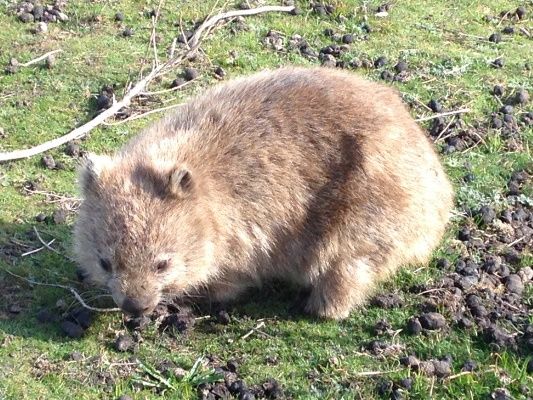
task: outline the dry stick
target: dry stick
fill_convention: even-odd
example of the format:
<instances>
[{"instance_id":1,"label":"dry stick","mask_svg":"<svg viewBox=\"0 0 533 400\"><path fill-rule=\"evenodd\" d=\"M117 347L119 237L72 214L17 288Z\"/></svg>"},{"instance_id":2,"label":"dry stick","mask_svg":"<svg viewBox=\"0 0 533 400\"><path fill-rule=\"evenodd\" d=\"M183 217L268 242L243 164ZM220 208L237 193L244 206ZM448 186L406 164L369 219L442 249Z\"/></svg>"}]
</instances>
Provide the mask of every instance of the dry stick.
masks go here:
<instances>
[{"instance_id":1,"label":"dry stick","mask_svg":"<svg viewBox=\"0 0 533 400\"><path fill-rule=\"evenodd\" d=\"M6 269L2 269L7 273L13 276L23 280L29 283L29 284L42 286L55 287L64 289L70 291L73 296L74 296L83 307L92 311L101 312L116 312L122 310L119 308L100 308L89 306L75 289L69 286L64 285L47 283L39 282L23 277L12 272Z\"/></svg>"},{"instance_id":2,"label":"dry stick","mask_svg":"<svg viewBox=\"0 0 533 400\"><path fill-rule=\"evenodd\" d=\"M168 106L152 110L139 114L134 115L127 118L121 121L113 123L105 123L106 126L115 126L119 125L135 120L145 117L151 114L165 111L171 109L179 107L184 105L181 103L177 104L175 104Z\"/></svg>"},{"instance_id":3,"label":"dry stick","mask_svg":"<svg viewBox=\"0 0 533 400\"><path fill-rule=\"evenodd\" d=\"M33 226L33 230L37 236L38 239L44 247L53 252L57 254L62 255L59 251L53 248L43 240L35 226Z\"/></svg>"},{"instance_id":4,"label":"dry stick","mask_svg":"<svg viewBox=\"0 0 533 400\"><path fill-rule=\"evenodd\" d=\"M168 70L182 62L185 59L192 56L198 50L203 32L212 27L222 20L239 16L247 16L270 12L292 12L295 7L291 6L266 6L253 9L232 11L216 15L205 20L197 29L188 44L190 48L182 55L172 58L166 62L152 69L150 73L133 86L124 96L120 101L115 102L112 106L101 113L92 120L61 137L54 139L31 148L9 152L0 153L0 162L30 157L62 145L72 140L81 138L93 129L104 122L108 118L114 115L121 109L129 105L133 99L143 92L148 84L157 76L166 70Z\"/></svg>"},{"instance_id":5,"label":"dry stick","mask_svg":"<svg viewBox=\"0 0 533 400\"><path fill-rule=\"evenodd\" d=\"M265 326L265 322L263 321L262 321L253 328L246 334L241 337L242 340L246 339L250 336L257 330Z\"/></svg>"},{"instance_id":6,"label":"dry stick","mask_svg":"<svg viewBox=\"0 0 533 400\"><path fill-rule=\"evenodd\" d=\"M26 67L37 63L45 59L49 56L63 51L60 49L56 49L58 50L51 51L39 57L24 63L17 65L21 67Z\"/></svg>"},{"instance_id":7,"label":"dry stick","mask_svg":"<svg viewBox=\"0 0 533 400\"><path fill-rule=\"evenodd\" d=\"M24 257L38 252L41 251L49 246L56 241L53 238L50 242L49 241L45 247L44 245L36 249L26 252L22 254L21 253L21 257Z\"/></svg>"},{"instance_id":8,"label":"dry stick","mask_svg":"<svg viewBox=\"0 0 533 400\"><path fill-rule=\"evenodd\" d=\"M383 375L387 374L394 373L401 371L401 369L396 369L398 370L382 371L365 371L356 373L352 376L359 377L363 377L374 376Z\"/></svg>"},{"instance_id":9,"label":"dry stick","mask_svg":"<svg viewBox=\"0 0 533 400\"><path fill-rule=\"evenodd\" d=\"M427 117L419 118L414 121L418 122L425 121L445 116L454 115L462 113L467 113L471 111L470 109L466 108L462 109L461 109L453 111L437 114Z\"/></svg>"}]
</instances>

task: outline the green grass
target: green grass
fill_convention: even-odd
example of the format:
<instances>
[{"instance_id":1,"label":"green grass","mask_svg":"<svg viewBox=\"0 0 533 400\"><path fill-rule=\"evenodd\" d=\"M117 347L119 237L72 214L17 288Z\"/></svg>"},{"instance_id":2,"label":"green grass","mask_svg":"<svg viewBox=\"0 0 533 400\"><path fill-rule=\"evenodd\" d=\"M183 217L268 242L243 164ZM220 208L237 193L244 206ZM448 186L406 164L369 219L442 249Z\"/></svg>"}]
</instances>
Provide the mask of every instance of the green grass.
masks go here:
<instances>
[{"instance_id":1,"label":"green grass","mask_svg":"<svg viewBox=\"0 0 533 400\"><path fill-rule=\"evenodd\" d=\"M49 216L58 205L42 194L29 195L22 190L27 181L37 182L41 190L71 197L77 196L75 182L75 162L59 148L49 153L66 168L55 171L44 169L38 157L0 165L0 399L89 399L114 398L126 393L138 398L160 398L163 394L148 387L136 392L141 380L164 390L165 398L196 398L196 384L214 378L208 367L191 370L199 358L214 353L222 360L238 359L241 375L249 385L272 377L280 381L288 394L297 399L379 399L375 386L384 378L396 380L411 375L415 385L407 398L486 398L495 388L506 387L515 398L524 398L520 385L533 386L532 378L525 373L526 356L510 351L495 352L473 332L456 329L414 337L402 333L378 338L404 346L398 353L385 357L372 356L364 350L365 344L377 337L371 327L385 317L395 330L404 328L406 319L418 312L419 297L406 289L416 284L436 281L440 275L434 264L416 272L405 268L382 289L399 293L406 304L400 309L386 310L370 306L353 313L348 320L338 323L291 317L287 311L292 295L273 284L252 301L234 306L232 323L226 327L200 320L188 336L174 338L149 328L136 356L143 364L132 373L126 371L133 355L118 353L111 346L117 333L125 329L119 314L100 314L81 340L68 340L61 334L58 324L39 324L34 317L41 307L53 308L60 298L71 308L76 302L62 289L29 285L5 273L4 269L45 282L73 284L75 266L63 257L45 250L25 258L19 255L40 246L31 229L36 224L45 240L55 239L53 246L64 254L70 252L72 214L65 225L35 223L34 216L41 212ZM357 40L342 57L347 60L387 56L389 71L399 58L409 62L409 81L393 84L413 105L412 116L429 115L422 105L438 97L447 109L470 107L462 119L468 127L480 122L488 131L484 142L469 151L444 156L444 162L457 190L457 210L488 204L504 208L506 183L514 170L532 168L533 129L523 127L520 132L521 149L509 149L498 131L486 127L490 113L501 106L489 92L495 83L503 85L509 94L521 86L533 92L533 72L524 65L533 64L531 39L520 33L505 36L498 45L485 40L509 22L487 22L483 17L525 5L532 11L532 1L478 0L446 2L406 0L396 2L386 18L374 17L378 1L335 0L335 14L321 17L308 11L307 2L299 2L303 12L298 16L271 14L246 18L247 30L232 34L228 26L217 29L203 44L204 53L194 65L202 71L201 79L179 92L162 96L160 102L132 107L146 110L183 101L189 96L216 82L211 72L218 64L226 70L229 78L286 64L317 65L296 52L278 52L265 48L261 40L271 28L283 34L286 40L299 33L316 51L332 42L322 32L329 27L340 33L356 32L361 39L364 20L373 28L367 40ZM152 54L147 48L152 23L143 13L157 6L157 1L133 1L93 2L70 0L66 10L71 20L62 24L50 24L48 35L34 35L8 11L10 2L0 1L0 65L5 66L12 56L23 62L60 47L63 51L50 71L38 65L24 68L14 75L0 75L0 125L6 136L0 139L0 152L29 147L60 136L94 117L94 96L104 84L116 84L119 97L128 83L137 79L140 69L149 70ZM399 358L413 351L421 358L436 358L452 354L456 374L465 360L472 359L480 366L477 373L445 381L428 379L400 366ZM174 23L182 20L187 27L210 12L215 1L200 2L165 2L158 28L160 58L179 32ZM95 128L81 145L84 150L110 153L158 115L125 124ZM190 371L184 379L161 377L154 368L165 358ZM456 228L452 227L439 253L453 260L457 255L447 250ZM166 88L179 70L150 87L152 91ZM262 318L266 318L263 331L242 339ZM9 304L19 303L24 311L16 317L6 310ZM370 79L379 80L381 70L358 70ZM469 163L476 179L468 184L462 182ZM491 68L490 62L501 55L505 61L504 69ZM120 36L124 26L132 26L135 32L131 39ZM127 15L122 26L113 20L117 10ZM358 374L370 371L383 371L383 376L363 377ZM84 355L81 361L71 361L69 355L76 350ZM531 18L513 24L531 30ZM516 107L516 116L531 110L531 105ZM525 201L532 201L533 187L525 190ZM265 362L268 356L277 356L277 366ZM533 291L528 287L525 295L531 307ZM533 259L527 254L521 263L526 267Z\"/></svg>"}]
</instances>

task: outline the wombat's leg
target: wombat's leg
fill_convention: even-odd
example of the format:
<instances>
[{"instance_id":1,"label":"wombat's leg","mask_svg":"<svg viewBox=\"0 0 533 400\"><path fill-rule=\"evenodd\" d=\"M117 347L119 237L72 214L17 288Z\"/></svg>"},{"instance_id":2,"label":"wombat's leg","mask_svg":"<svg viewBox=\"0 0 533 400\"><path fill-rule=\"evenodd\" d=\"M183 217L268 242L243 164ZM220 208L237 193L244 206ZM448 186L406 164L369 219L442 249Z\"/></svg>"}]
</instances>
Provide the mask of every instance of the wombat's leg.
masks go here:
<instances>
[{"instance_id":1,"label":"wombat's leg","mask_svg":"<svg viewBox=\"0 0 533 400\"><path fill-rule=\"evenodd\" d=\"M340 319L347 318L352 309L363 302L374 284L373 274L371 266L367 263L368 259L364 258L349 262L338 262L320 276L314 284L305 308L306 312L320 317L334 319Z\"/></svg>"}]
</instances>

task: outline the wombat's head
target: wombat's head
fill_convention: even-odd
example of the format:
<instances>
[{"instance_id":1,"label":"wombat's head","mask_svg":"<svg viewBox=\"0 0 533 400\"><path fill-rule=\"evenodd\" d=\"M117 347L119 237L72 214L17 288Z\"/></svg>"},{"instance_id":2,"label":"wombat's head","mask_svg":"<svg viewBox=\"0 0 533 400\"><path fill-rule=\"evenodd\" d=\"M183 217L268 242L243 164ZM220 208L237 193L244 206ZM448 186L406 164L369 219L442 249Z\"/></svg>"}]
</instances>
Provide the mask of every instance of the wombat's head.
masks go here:
<instances>
[{"instance_id":1,"label":"wombat's head","mask_svg":"<svg viewBox=\"0 0 533 400\"><path fill-rule=\"evenodd\" d=\"M87 282L108 287L118 307L133 315L149 314L165 296L184 294L188 288L194 287L206 280L208 276L209 261L213 254L213 244L207 237L205 218L199 206L202 197L195 173L183 165L170 165L164 166L144 160L135 162L124 156L111 157L90 155L80 170L79 182L84 199L75 228L74 241L74 250L80 269L80 276Z\"/></svg>"}]
</instances>

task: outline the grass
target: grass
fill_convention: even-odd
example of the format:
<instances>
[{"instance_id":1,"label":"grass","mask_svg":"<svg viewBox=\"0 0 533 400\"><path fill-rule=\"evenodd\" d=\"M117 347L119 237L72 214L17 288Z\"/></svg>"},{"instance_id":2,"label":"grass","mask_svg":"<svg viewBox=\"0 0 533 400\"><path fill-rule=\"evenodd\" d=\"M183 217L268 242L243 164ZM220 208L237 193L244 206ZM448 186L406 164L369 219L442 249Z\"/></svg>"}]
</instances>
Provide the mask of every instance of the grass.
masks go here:
<instances>
[{"instance_id":1,"label":"grass","mask_svg":"<svg viewBox=\"0 0 533 400\"><path fill-rule=\"evenodd\" d=\"M515 398L525 398L520 386L533 386L532 378L524 370L528 360L523 354L505 350L496 352L473 331L454 329L413 337L401 332L396 336L379 338L405 346L396 354L379 358L364 351L365 344L377 337L371 327L385 317L395 330L403 328L407 319L418 312L419 297L406 290L416 284L436 281L440 273L433 263L419 271L404 269L381 290L399 292L406 307L389 310L371 306L356 312L347 320L339 323L290 317L287 310L292 295L275 284L232 310L233 322L225 327L201 320L188 336L174 338L149 329L135 357L143 363L131 374L131 354L118 353L111 347L117 333L125 329L119 314L100 314L81 340L66 339L56 324L39 324L34 315L43 307L54 309L57 299L63 299L70 308L75 301L64 290L27 285L2 271L6 269L45 282L73 284L75 266L63 257L45 250L25 258L19 255L40 245L31 231L38 213L49 215L58 207L41 194L29 195L22 190L27 180L37 183L44 191L76 197L75 161L58 148L49 153L66 168L52 171L41 166L40 157L0 165L0 394L0 399L86 399L115 398L124 393L142 399L169 398L196 398L196 384L216 378L196 361L211 353L223 360L239 359L241 377L249 384L262 382L271 377L279 380L287 393L296 399L326 399L380 398L376 387L383 378L396 380L411 375L415 383L407 398L486 398L495 388L506 387ZM271 28L289 39L294 33L302 36L317 50L332 42L323 33L327 27L341 33L354 32L362 39L364 22L373 28L367 39L354 42L342 59L387 57L389 71L399 58L408 61L411 79L404 83L393 83L412 104L413 117L429 115L424 106L431 98L439 98L447 109L470 107L463 119L466 124L480 123L488 130L485 142L466 152L447 154L443 161L457 189L457 209L493 204L498 210L506 206L505 185L514 170L532 168L533 129L523 128L520 134L521 148L511 150L499 131L486 127L491 113L501 106L489 90L498 83L511 93L522 87L532 91L531 52L531 39L522 34L506 35L501 43L491 43L484 39L510 22L483 19L525 4L531 16L532 2L502 0L438 2L423 0L397 1L385 19L373 16L378 1L337 0L335 14L322 17L310 12L306 2L299 2L303 12L298 16L271 14L246 19L247 29L234 34L226 27L216 30L203 44L205 55L195 64L203 73L197 83L160 99L178 102L216 82L210 73L218 64L228 72L228 78L286 64L317 64L294 52L279 52L265 48L261 40ZM95 115L94 97L104 84L116 84L119 96L129 80L135 80L140 69L149 67L151 54L147 49L151 23L144 12L158 6L156 1L93 2L70 0L66 9L69 22L49 25L48 35L35 35L9 11L13 2L0 0L0 65L6 65L12 56L24 62L56 48L64 50L53 69L31 66L11 75L0 75L0 125L6 137L0 137L0 152L28 147L62 135ZM428 359L452 354L456 374L465 360L472 359L480 366L477 373L442 381L420 376L400 366L399 358L411 352ZM210 0L203 2L165 2L158 28L160 58L179 31L175 25L181 19L187 26L208 14L216 2ZM84 151L111 152L158 115L121 125L99 127L81 144ZM56 239L54 247L68 255L73 214L65 224L44 223L37 225L45 240ZM160 360L171 360L189 372L183 379L164 377L155 369ZM448 251L456 227L452 227L439 253L452 260L458 255ZM240 339L264 317L264 333ZM505 68L493 69L489 63L497 57L504 57ZM378 80L381 70L360 69L370 79ZM19 316L8 313L8 305L16 303L23 307ZM135 33L130 39L120 36L124 26L131 26ZM175 76L168 76L151 90L164 89ZM468 166L476 178L468 184L462 180ZM127 16L122 26L113 20L118 10ZM531 105L517 107L516 116L531 110ZM83 354L80 362L69 359L73 351ZM514 24L531 29L531 18ZM533 187L525 190L524 201L531 201ZM533 291L528 287L525 295L531 307ZM383 372L381 376L360 376L369 371ZM531 265L532 257L525 255L522 266ZM277 366L265 361L276 355ZM161 106L157 102L143 107L154 108Z\"/></svg>"}]
</instances>

